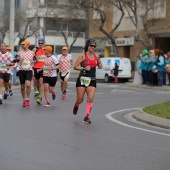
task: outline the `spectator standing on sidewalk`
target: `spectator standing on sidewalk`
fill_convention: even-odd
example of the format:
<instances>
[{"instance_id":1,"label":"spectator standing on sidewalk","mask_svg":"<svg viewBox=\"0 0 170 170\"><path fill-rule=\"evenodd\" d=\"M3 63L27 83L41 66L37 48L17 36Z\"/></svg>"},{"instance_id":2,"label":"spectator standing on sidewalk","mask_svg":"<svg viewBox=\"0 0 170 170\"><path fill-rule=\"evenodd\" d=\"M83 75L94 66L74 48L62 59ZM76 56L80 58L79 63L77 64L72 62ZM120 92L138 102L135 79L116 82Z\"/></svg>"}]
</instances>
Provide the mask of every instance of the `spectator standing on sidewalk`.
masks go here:
<instances>
[{"instance_id":1,"label":"spectator standing on sidewalk","mask_svg":"<svg viewBox=\"0 0 170 170\"><path fill-rule=\"evenodd\" d=\"M114 83L118 83L118 71L119 67L117 63L115 63L115 66L112 70L114 79Z\"/></svg>"},{"instance_id":2,"label":"spectator standing on sidewalk","mask_svg":"<svg viewBox=\"0 0 170 170\"><path fill-rule=\"evenodd\" d=\"M168 52L167 55L167 60L166 58L167 63L167 67L170 67L170 52ZM168 82L169 80L168 85L169 87L170 85L170 75L169 68L167 72L168 78Z\"/></svg>"},{"instance_id":3,"label":"spectator standing on sidewalk","mask_svg":"<svg viewBox=\"0 0 170 170\"><path fill-rule=\"evenodd\" d=\"M13 67L13 85L18 85L19 83L17 81L17 74L18 62L15 62L14 66ZM13 52L14 56L14 59L17 59L18 56L17 51L17 47L14 47L14 54Z\"/></svg>"},{"instance_id":4,"label":"spectator standing on sidewalk","mask_svg":"<svg viewBox=\"0 0 170 170\"><path fill-rule=\"evenodd\" d=\"M143 81L142 84L147 84L148 82L147 67L146 61L148 58L148 51L149 50L145 49L142 51L142 55L141 53L139 58L141 61L139 68L140 69L142 70L142 77Z\"/></svg>"},{"instance_id":5,"label":"spectator standing on sidewalk","mask_svg":"<svg viewBox=\"0 0 170 170\"><path fill-rule=\"evenodd\" d=\"M164 55L164 52L161 50L159 50L159 54L157 60L157 64L156 62L158 69L158 86L162 86L163 84L163 74L165 67L166 63Z\"/></svg>"}]
</instances>

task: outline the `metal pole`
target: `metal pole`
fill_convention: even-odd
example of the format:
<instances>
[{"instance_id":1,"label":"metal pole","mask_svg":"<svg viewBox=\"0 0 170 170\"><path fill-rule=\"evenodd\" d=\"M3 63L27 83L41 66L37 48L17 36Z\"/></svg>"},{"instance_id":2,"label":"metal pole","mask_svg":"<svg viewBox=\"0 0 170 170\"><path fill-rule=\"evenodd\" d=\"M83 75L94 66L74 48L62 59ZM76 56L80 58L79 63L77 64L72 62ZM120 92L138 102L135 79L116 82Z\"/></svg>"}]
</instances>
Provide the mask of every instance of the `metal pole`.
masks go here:
<instances>
[{"instance_id":1,"label":"metal pole","mask_svg":"<svg viewBox=\"0 0 170 170\"><path fill-rule=\"evenodd\" d=\"M89 22L90 18L89 20L90 14L90 7L89 9L90 4L90 0L86 0L86 29L85 36L85 40L89 39L89 30L90 20Z\"/></svg>"},{"instance_id":2,"label":"metal pole","mask_svg":"<svg viewBox=\"0 0 170 170\"><path fill-rule=\"evenodd\" d=\"M13 55L14 49L14 32L15 18L14 20L15 12L15 0L10 0L10 18L9 22L10 20L9 27L9 33L10 31L9 38L9 44L11 48L11 52Z\"/></svg>"}]
</instances>

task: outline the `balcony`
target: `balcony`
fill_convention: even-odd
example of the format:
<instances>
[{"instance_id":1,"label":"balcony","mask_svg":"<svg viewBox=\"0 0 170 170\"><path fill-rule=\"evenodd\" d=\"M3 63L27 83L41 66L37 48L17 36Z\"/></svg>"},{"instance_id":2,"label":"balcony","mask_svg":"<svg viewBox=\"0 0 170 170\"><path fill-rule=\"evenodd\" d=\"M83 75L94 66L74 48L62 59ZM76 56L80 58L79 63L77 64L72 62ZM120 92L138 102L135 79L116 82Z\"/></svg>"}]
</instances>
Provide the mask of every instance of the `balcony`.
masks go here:
<instances>
[{"instance_id":1,"label":"balcony","mask_svg":"<svg viewBox=\"0 0 170 170\"><path fill-rule=\"evenodd\" d=\"M44 18L48 17L49 18L58 18L62 19L66 18L77 19L81 19L85 20L86 18L86 12L80 9L69 10L71 11L69 12L68 13L68 8L59 8L61 7L51 8L42 7L40 8L33 9L29 9L26 11L26 15L27 19L35 17Z\"/></svg>"},{"instance_id":2,"label":"balcony","mask_svg":"<svg viewBox=\"0 0 170 170\"><path fill-rule=\"evenodd\" d=\"M47 31L46 35L49 36L47 35L52 36L62 36L60 32L53 30L47 30ZM68 31L63 31L65 35L69 34L69 37L73 37L76 36L77 32L74 32L72 31L68 33ZM85 32L80 32L78 36L80 38L85 38Z\"/></svg>"}]
</instances>

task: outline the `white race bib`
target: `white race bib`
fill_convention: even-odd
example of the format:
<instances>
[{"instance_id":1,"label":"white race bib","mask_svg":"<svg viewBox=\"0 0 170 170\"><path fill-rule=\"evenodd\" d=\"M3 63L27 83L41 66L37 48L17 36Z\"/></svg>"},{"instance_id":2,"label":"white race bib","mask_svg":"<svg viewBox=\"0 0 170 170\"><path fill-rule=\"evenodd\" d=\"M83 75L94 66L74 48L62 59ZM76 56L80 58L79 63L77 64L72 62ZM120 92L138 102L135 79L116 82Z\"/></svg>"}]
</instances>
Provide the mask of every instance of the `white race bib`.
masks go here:
<instances>
[{"instance_id":1,"label":"white race bib","mask_svg":"<svg viewBox=\"0 0 170 170\"><path fill-rule=\"evenodd\" d=\"M82 76L80 77L81 85L85 85L87 87L90 85L91 79L90 77L86 77Z\"/></svg>"},{"instance_id":2,"label":"white race bib","mask_svg":"<svg viewBox=\"0 0 170 170\"><path fill-rule=\"evenodd\" d=\"M30 66L30 61L25 60L23 61L22 62L22 66L24 69L28 69Z\"/></svg>"},{"instance_id":3,"label":"white race bib","mask_svg":"<svg viewBox=\"0 0 170 170\"><path fill-rule=\"evenodd\" d=\"M38 61L44 62L45 56L44 55L40 55L39 57L38 55Z\"/></svg>"},{"instance_id":4,"label":"white race bib","mask_svg":"<svg viewBox=\"0 0 170 170\"><path fill-rule=\"evenodd\" d=\"M0 71L7 71L7 67L6 64L0 64Z\"/></svg>"},{"instance_id":5,"label":"white race bib","mask_svg":"<svg viewBox=\"0 0 170 170\"><path fill-rule=\"evenodd\" d=\"M44 66L43 69L43 73L49 73L49 68L46 66Z\"/></svg>"}]
</instances>

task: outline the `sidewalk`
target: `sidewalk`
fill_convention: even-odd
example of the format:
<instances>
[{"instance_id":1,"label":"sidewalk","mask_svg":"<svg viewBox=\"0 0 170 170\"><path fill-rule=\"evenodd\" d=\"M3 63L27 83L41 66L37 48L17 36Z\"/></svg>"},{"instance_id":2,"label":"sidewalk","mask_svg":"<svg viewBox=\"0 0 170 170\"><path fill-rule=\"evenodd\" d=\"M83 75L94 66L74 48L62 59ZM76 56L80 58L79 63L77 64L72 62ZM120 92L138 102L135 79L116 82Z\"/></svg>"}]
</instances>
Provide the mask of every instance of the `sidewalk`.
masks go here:
<instances>
[{"instance_id":1,"label":"sidewalk","mask_svg":"<svg viewBox=\"0 0 170 170\"><path fill-rule=\"evenodd\" d=\"M139 84L133 84L133 82L127 82L126 85L130 87L142 88L147 89L155 89L159 90L170 91L170 86L166 85L160 86L151 86Z\"/></svg>"},{"instance_id":2,"label":"sidewalk","mask_svg":"<svg viewBox=\"0 0 170 170\"><path fill-rule=\"evenodd\" d=\"M137 120L148 124L154 126L160 127L166 129L170 129L170 120L168 119L162 118L148 114L148 113L143 112L142 108L141 110L140 110L133 112L133 116L132 117ZM160 87L158 86L150 86L138 84L133 84L133 82L129 82L125 84L129 87L133 87L147 89L153 89L166 91L170 91L170 86L165 85Z\"/></svg>"}]
</instances>

